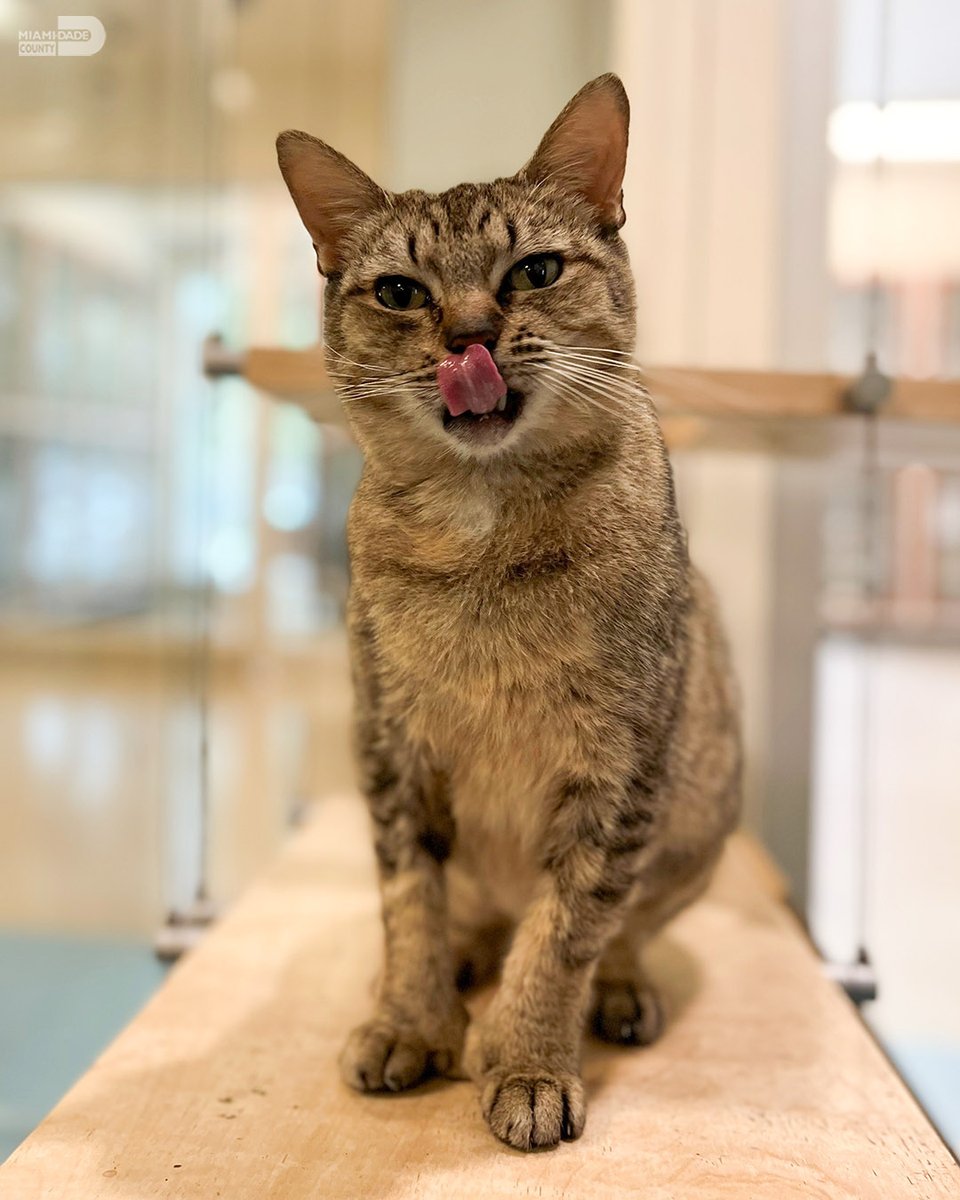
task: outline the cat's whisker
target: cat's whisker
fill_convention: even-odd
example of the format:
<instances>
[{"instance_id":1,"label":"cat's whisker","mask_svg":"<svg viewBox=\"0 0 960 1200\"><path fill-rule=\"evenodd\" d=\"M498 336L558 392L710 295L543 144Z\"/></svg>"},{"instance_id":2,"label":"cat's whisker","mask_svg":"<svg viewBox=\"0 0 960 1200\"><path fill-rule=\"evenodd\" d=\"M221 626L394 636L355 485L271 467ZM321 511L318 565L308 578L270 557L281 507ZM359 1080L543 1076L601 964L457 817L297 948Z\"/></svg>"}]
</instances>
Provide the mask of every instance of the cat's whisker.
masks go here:
<instances>
[{"instance_id":1,"label":"cat's whisker","mask_svg":"<svg viewBox=\"0 0 960 1200\"><path fill-rule=\"evenodd\" d=\"M625 389L630 387L631 380L613 380L601 373L583 369L570 365L551 364L540 369L559 373L572 382L576 382L583 387L589 387L597 392L606 396L615 401L619 401L622 397Z\"/></svg>"},{"instance_id":2,"label":"cat's whisker","mask_svg":"<svg viewBox=\"0 0 960 1200\"><path fill-rule=\"evenodd\" d=\"M390 384L380 388L365 388L361 390L354 390L347 388L336 388L336 393L340 399L347 403L351 403L363 400L374 400L385 397L394 397L404 388L404 384Z\"/></svg>"},{"instance_id":3,"label":"cat's whisker","mask_svg":"<svg viewBox=\"0 0 960 1200\"><path fill-rule=\"evenodd\" d=\"M561 345L543 347L551 353L567 354L585 358L614 362L624 365L633 366L637 365L630 356L617 352L599 348L580 348Z\"/></svg>"},{"instance_id":4,"label":"cat's whisker","mask_svg":"<svg viewBox=\"0 0 960 1200\"><path fill-rule=\"evenodd\" d=\"M374 400L383 397L389 397L393 396L397 393L392 390L387 390L381 393L358 396L346 395L341 392L337 393L338 397L343 404L352 404L362 400Z\"/></svg>"},{"instance_id":5,"label":"cat's whisker","mask_svg":"<svg viewBox=\"0 0 960 1200\"><path fill-rule=\"evenodd\" d=\"M554 353L579 353L586 354L592 357L603 357L618 361L631 361L632 357L629 353L606 348L569 346L563 344L546 342L542 348Z\"/></svg>"},{"instance_id":6,"label":"cat's whisker","mask_svg":"<svg viewBox=\"0 0 960 1200\"><path fill-rule=\"evenodd\" d=\"M621 409L624 402L625 396L639 394L641 390L634 387L627 388L608 385L588 375L584 376L571 372L568 367L561 372L562 376L569 384L582 393L591 394L609 401L615 406L617 410ZM612 411L604 404L605 411Z\"/></svg>"},{"instance_id":7,"label":"cat's whisker","mask_svg":"<svg viewBox=\"0 0 960 1200\"><path fill-rule=\"evenodd\" d=\"M538 351L547 354L553 362L566 362L572 368L590 366L595 364L610 368L621 368L631 372L633 377L625 381L646 398L651 399L650 388L641 379L656 378L656 370L648 370L633 361L617 359L607 360L605 355L625 355L629 352L614 350L600 350L596 347L572 348L538 339L542 343ZM684 379L701 384L701 378L670 370L670 379L677 379L682 383ZM569 352L574 348L586 355L585 360ZM734 389L725 389L732 395ZM725 385L718 385L721 389ZM705 390L711 385L706 385Z\"/></svg>"},{"instance_id":8,"label":"cat's whisker","mask_svg":"<svg viewBox=\"0 0 960 1200\"><path fill-rule=\"evenodd\" d=\"M360 380L363 382L380 383L385 379L426 378L432 377L436 369L432 364L429 366L414 368L406 371L398 372L392 372L382 377L376 377L370 380Z\"/></svg>"},{"instance_id":9,"label":"cat's whisker","mask_svg":"<svg viewBox=\"0 0 960 1200\"><path fill-rule=\"evenodd\" d=\"M548 385L548 389L556 396L569 402L576 408L584 412L595 410L601 411L608 415L615 415L612 409L594 398L587 395L582 391L571 387L558 381L551 381Z\"/></svg>"},{"instance_id":10,"label":"cat's whisker","mask_svg":"<svg viewBox=\"0 0 960 1200\"><path fill-rule=\"evenodd\" d=\"M571 389L570 395L581 407L589 409L590 408L603 413L609 416L617 416L617 411L615 408L594 396L590 394L588 389Z\"/></svg>"},{"instance_id":11,"label":"cat's whisker","mask_svg":"<svg viewBox=\"0 0 960 1200\"><path fill-rule=\"evenodd\" d=\"M601 366L615 370L631 372L641 375L642 371L637 364L628 361L604 358L599 356L592 356L579 353L559 353L551 351L546 353L553 360L588 366Z\"/></svg>"},{"instance_id":12,"label":"cat's whisker","mask_svg":"<svg viewBox=\"0 0 960 1200\"><path fill-rule=\"evenodd\" d=\"M585 358L594 361L614 362L621 366L638 367L631 355L617 351L594 347L574 347L558 344L548 345L544 346L544 350L551 353Z\"/></svg>"},{"instance_id":13,"label":"cat's whisker","mask_svg":"<svg viewBox=\"0 0 960 1200\"><path fill-rule=\"evenodd\" d=\"M604 379L618 385L625 384L629 385L633 380L632 376L640 374L632 364L624 364L617 361L610 362L593 359L581 359L580 357L548 353L544 357L554 365L561 365L571 370L576 370L588 373ZM625 375L617 373L625 369L629 372Z\"/></svg>"},{"instance_id":14,"label":"cat's whisker","mask_svg":"<svg viewBox=\"0 0 960 1200\"><path fill-rule=\"evenodd\" d=\"M640 378L640 373L634 366L615 362L592 359L584 359L574 356L547 354L546 359L552 364L572 370L580 370L604 379L618 386L629 385Z\"/></svg>"},{"instance_id":15,"label":"cat's whisker","mask_svg":"<svg viewBox=\"0 0 960 1200\"><path fill-rule=\"evenodd\" d=\"M589 378L615 389L624 386L634 386L638 384L641 370L635 363L606 357L599 354L563 351L553 347L545 348L538 355L536 362L529 365L543 365L547 363L571 372L577 371L582 378Z\"/></svg>"},{"instance_id":16,"label":"cat's whisker","mask_svg":"<svg viewBox=\"0 0 960 1200\"><path fill-rule=\"evenodd\" d=\"M343 362L352 366L385 374L390 374L390 369L376 364L362 363L351 359L335 349L327 343L322 343L322 349L325 354L330 355Z\"/></svg>"},{"instance_id":17,"label":"cat's whisker","mask_svg":"<svg viewBox=\"0 0 960 1200\"><path fill-rule=\"evenodd\" d=\"M426 385L434 380L434 367L429 367L371 380L367 380L354 384L338 382L334 376L336 390L342 395L357 399L369 396L386 394L410 384L419 384Z\"/></svg>"},{"instance_id":18,"label":"cat's whisker","mask_svg":"<svg viewBox=\"0 0 960 1200\"><path fill-rule=\"evenodd\" d=\"M386 389L398 387L408 382L424 382L435 379L436 366L432 363L409 371L396 373L377 365L358 362L325 345L324 349L343 363L361 370L375 372L374 378L351 382L342 375L338 375L339 362L327 368L336 389L344 398L356 399L383 394L382 389Z\"/></svg>"},{"instance_id":19,"label":"cat's whisker","mask_svg":"<svg viewBox=\"0 0 960 1200\"><path fill-rule=\"evenodd\" d=\"M548 356L550 365L560 367L566 370L602 380L616 386L628 386L631 381L631 376L618 374L607 364L597 365L582 362L557 356Z\"/></svg>"},{"instance_id":20,"label":"cat's whisker","mask_svg":"<svg viewBox=\"0 0 960 1200\"><path fill-rule=\"evenodd\" d=\"M565 389L569 397L590 404L609 415L615 415L617 410L597 398L602 396L616 404L621 398L616 392L600 390L593 381L581 380L558 368L545 367L541 369L552 377L545 382L550 385Z\"/></svg>"}]
</instances>

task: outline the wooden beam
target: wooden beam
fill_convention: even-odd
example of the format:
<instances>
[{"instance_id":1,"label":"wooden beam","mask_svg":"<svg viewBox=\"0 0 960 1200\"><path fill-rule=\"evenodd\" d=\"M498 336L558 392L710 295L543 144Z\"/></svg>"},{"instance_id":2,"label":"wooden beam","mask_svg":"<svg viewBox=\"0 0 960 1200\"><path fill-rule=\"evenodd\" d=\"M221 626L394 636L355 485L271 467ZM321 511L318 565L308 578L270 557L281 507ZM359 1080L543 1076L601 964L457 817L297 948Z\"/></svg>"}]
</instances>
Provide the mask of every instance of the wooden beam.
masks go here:
<instances>
[{"instance_id":1,"label":"wooden beam","mask_svg":"<svg viewBox=\"0 0 960 1200\"><path fill-rule=\"evenodd\" d=\"M823 418L845 414L845 396L856 378L837 374L708 369L671 366L647 366L643 377L664 415L672 419L678 445L698 441L699 425L679 423L679 417L794 418ZM303 405L316 419L331 423L344 423L319 346L303 350L256 347L234 356L215 343L209 343L204 364L209 375L238 374L262 391ZM960 422L960 379L938 380L894 379L891 396L880 411L884 417L937 422Z\"/></svg>"},{"instance_id":2,"label":"wooden beam","mask_svg":"<svg viewBox=\"0 0 960 1200\"><path fill-rule=\"evenodd\" d=\"M331 390L333 386L325 367L323 352L319 347L297 351L264 347L253 347L244 356L243 374L247 381L255 387L282 397L297 398Z\"/></svg>"},{"instance_id":3,"label":"wooden beam","mask_svg":"<svg viewBox=\"0 0 960 1200\"><path fill-rule=\"evenodd\" d=\"M715 417L784 418L820 418L840 416L848 412L845 398L856 377L835 374L707 369L670 366L651 366L644 369L645 381L663 411ZM895 378L889 399L879 410L882 417L939 422L960 422L960 379L930 380Z\"/></svg>"},{"instance_id":4,"label":"wooden beam","mask_svg":"<svg viewBox=\"0 0 960 1200\"><path fill-rule=\"evenodd\" d=\"M587 1042L583 1066L590 1106L584 1138L550 1153L525 1156L498 1145L483 1123L472 1083L436 1081L404 1096L360 1096L340 1083L335 1060L348 1029L369 1011L381 937L366 814L357 798L328 798L269 873L176 969L153 1000L0 1170L0 1195L18 1200L146 1200L151 1197L246 1200L347 1200L387 1196L400 1200L505 1200L527 1194L553 1200L635 1195L714 1200L719 1196L777 1200L803 1194L881 1200L910 1195L930 1199L960 1196L960 1170L840 991L825 979L811 947L782 901L782 883L755 846L735 837L710 892L651 946L650 969L663 991L671 1020L664 1038L650 1049L618 1049Z\"/></svg>"}]
</instances>

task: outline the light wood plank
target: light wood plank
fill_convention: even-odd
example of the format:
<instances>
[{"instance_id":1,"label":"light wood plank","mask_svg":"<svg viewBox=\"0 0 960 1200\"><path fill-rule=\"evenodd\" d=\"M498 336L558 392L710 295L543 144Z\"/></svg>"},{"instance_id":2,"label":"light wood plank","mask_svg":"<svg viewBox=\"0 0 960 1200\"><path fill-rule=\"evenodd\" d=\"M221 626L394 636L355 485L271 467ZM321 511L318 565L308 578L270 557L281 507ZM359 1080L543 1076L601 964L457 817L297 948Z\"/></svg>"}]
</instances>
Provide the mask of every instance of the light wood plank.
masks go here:
<instances>
[{"instance_id":1,"label":"light wood plank","mask_svg":"<svg viewBox=\"0 0 960 1200\"><path fill-rule=\"evenodd\" d=\"M645 1051L618 1050L589 1043L584 1058L590 1110L584 1138L550 1153L526 1156L499 1146L484 1127L470 1083L436 1082L403 1097L362 1097L345 1089L334 1064L344 1034L368 1007L380 936L365 813L354 798L330 799L275 866L173 974L163 989L0 1171L0 1195L16 1200L173 1197L290 1200L567 1198L636 1196L649 1200L772 1200L796 1196L867 1199L960 1197L960 1172L845 1000L824 978L808 944L777 896L776 874L757 867L757 849L735 841L708 896L674 923L655 946L650 963L666 994L673 1020L661 1043Z\"/></svg>"},{"instance_id":2,"label":"light wood plank","mask_svg":"<svg viewBox=\"0 0 960 1200\"><path fill-rule=\"evenodd\" d=\"M666 366L650 366L643 372L652 393L668 412L676 411L707 416L800 418L822 418L842 415L847 411L844 397L856 378L837 374L707 369ZM960 422L960 380L895 378L889 399L880 410L881 417L940 422Z\"/></svg>"},{"instance_id":3,"label":"light wood plank","mask_svg":"<svg viewBox=\"0 0 960 1200\"><path fill-rule=\"evenodd\" d=\"M645 380L662 411L675 423L681 420L680 414L710 417L764 418L824 418L842 415L846 410L844 398L855 377L834 374L710 369L672 366L650 366L644 369ZM254 386L279 397L302 403L317 419L336 424L344 423L342 412L334 394L319 346L300 351L256 346L242 355L217 358L217 363L229 362L229 371L241 374ZM960 422L960 379L894 379L893 392L881 411L884 417L939 422ZM692 440L688 434L678 434L680 442Z\"/></svg>"},{"instance_id":4,"label":"light wood plank","mask_svg":"<svg viewBox=\"0 0 960 1200\"><path fill-rule=\"evenodd\" d=\"M318 347L299 351L265 347L252 347L242 358L242 374L251 385L275 397L297 403L315 420L322 424L347 427L341 403L333 391L333 385L325 366L322 348Z\"/></svg>"},{"instance_id":5,"label":"light wood plank","mask_svg":"<svg viewBox=\"0 0 960 1200\"><path fill-rule=\"evenodd\" d=\"M280 396L309 396L319 391L330 390L332 385L324 363L323 350L318 347L299 351L265 347L252 347L245 356L243 366L244 377L254 386Z\"/></svg>"}]
</instances>

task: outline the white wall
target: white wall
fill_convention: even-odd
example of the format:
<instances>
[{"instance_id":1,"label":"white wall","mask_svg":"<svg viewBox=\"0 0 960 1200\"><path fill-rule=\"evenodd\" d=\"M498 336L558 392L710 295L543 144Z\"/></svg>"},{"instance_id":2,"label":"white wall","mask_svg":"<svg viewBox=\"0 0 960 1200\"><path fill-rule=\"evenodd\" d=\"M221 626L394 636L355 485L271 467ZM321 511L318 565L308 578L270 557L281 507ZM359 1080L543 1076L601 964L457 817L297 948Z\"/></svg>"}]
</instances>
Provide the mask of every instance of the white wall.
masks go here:
<instances>
[{"instance_id":1,"label":"white wall","mask_svg":"<svg viewBox=\"0 0 960 1200\"><path fill-rule=\"evenodd\" d=\"M630 93L632 106L631 150L625 189L626 235L637 278L640 306L639 354L642 362L749 367L775 366L778 348L781 127L785 1L772 0L621 0L614 12L615 63ZM747 818L759 826L766 773L774 465L761 453L698 453L676 458L679 494L693 552L719 593L744 693L747 747Z\"/></svg>"},{"instance_id":2,"label":"white wall","mask_svg":"<svg viewBox=\"0 0 960 1200\"><path fill-rule=\"evenodd\" d=\"M466 180L483 180L511 174L523 165L562 106L585 82L606 69L607 0L402 0L394 5L390 47L387 119L389 169L385 184L394 189L417 187L436 191Z\"/></svg>"}]
</instances>

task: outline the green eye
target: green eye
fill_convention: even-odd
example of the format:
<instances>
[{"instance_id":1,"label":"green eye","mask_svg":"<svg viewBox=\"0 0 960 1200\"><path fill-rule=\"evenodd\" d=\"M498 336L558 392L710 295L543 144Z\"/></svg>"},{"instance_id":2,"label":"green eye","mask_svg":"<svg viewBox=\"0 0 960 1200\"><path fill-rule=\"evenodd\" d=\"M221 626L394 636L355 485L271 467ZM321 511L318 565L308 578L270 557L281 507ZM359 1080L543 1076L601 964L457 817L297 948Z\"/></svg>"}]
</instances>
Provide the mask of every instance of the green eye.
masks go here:
<instances>
[{"instance_id":1,"label":"green eye","mask_svg":"<svg viewBox=\"0 0 960 1200\"><path fill-rule=\"evenodd\" d=\"M414 280L403 276L390 276L377 279L374 290L377 299L384 307L395 310L412 310L422 308L429 301L429 295L426 289Z\"/></svg>"},{"instance_id":2,"label":"green eye","mask_svg":"<svg viewBox=\"0 0 960 1200\"><path fill-rule=\"evenodd\" d=\"M539 289L551 286L560 276L562 269L562 261L559 256L550 254L531 255L515 265L508 274L508 284L512 289L520 291Z\"/></svg>"}]
</instances>

